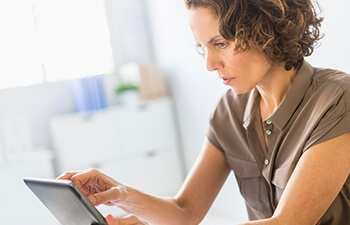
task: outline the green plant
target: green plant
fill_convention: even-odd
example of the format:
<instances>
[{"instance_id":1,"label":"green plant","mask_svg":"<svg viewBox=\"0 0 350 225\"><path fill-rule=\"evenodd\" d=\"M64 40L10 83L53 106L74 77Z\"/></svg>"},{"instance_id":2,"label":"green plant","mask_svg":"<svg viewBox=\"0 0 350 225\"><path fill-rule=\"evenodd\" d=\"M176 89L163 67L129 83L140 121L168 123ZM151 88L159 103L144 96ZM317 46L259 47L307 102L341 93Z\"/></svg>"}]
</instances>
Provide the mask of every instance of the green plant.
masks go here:
<instances>
[{"instance_id":1,"label":"green plant","mask_svg":"<svg viewBox=\"0 0 350 225\"><path fill-rule=\"evenodd\" d=\"M115 91L116 94L120 94L126 91L137 91L139 90L139 86L134 84L130 82L123 82L119 84L115 90Z\"/></svg>"}]
</instances>

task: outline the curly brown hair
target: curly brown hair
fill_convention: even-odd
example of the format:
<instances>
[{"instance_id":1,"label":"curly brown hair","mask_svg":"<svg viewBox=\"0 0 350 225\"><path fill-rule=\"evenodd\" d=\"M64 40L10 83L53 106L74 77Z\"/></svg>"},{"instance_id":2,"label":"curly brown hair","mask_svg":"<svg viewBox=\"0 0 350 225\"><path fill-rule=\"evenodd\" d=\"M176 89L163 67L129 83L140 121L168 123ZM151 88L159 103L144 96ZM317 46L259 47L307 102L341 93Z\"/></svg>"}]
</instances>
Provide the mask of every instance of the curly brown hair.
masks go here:
<instances>
[{"instance_id":1,"label":"curly brown hair","mask_svg":"<svg viewBox=\"0 0 350 225\"><path fill-rule=\"evenodd\" d=\"M250 41L262 51L272 63L284 63L286 71L295 68L299 68L305 56L311 55L317 43L322 37L319 29L323 20L317 13L315 6L319 6L316 0L312 4L311 0L184 0L187 8L190 9L200 7L209 7L219 19L219 27L221 35L228 40L234 41L236 46L236 51L243 51L248 50Z\"/></svg>"}]
</instances>

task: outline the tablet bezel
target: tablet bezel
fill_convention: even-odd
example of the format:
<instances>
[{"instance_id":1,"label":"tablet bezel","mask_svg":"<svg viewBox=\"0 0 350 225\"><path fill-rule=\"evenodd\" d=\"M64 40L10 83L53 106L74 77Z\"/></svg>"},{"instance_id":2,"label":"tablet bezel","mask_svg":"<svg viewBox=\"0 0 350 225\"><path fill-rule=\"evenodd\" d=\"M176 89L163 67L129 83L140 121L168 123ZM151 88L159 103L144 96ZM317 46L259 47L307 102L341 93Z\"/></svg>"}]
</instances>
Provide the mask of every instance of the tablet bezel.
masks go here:
<instances>
[{"instance_id":1,"label":"tablet bezel","mask_svg":"<svg viewBox=\"0 0 350 225\"><path fill-rule=\"evenodd\" d=\"M45 179L41 178L25 177L23 180L28 187L61 223L65 225L75 225L79 220L79 224L83 224L82 221L90 223L88 225L107 225L107 223L102 215L88 199L82 192L72 181L68 180Z\"/></svg>"}]
</instances>

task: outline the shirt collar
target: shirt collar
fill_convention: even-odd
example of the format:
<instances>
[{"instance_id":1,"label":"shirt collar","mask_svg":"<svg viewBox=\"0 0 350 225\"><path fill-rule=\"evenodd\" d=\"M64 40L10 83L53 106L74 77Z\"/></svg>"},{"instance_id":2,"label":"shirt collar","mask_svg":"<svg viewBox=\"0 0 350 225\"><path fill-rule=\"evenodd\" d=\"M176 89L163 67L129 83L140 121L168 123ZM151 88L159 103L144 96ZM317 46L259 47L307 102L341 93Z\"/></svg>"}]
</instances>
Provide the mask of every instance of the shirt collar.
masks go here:
<instances>
[{"instance_id":1,"label":"shirt collar","mask_svg":"<svg viewBox=\"0 0 350 225\"><path fill-rule=\"evenodd\" d=\"M292 85L290 89L282 102L269 119L271 122L281 130L283 129L296 109L299 104L306 93L308 88L311 83L314 72L314 70L312 66L304 60ZM259 104L260 96L257 90L253 89L250 94L245 110L243 121L243 126L246 130L249 125L250 125L254 118L256 114L256 112L259 108Z\"/></svg>"},{"instance_id":2,"label":"shirt collar","mask_svg":"<svg viewBox=\"0 0 350 225\"><path fill-rule=\"evenodd\" d=\"M245 110L243 120L243 126L246 130L255 117L256 113L256 109L257 111L259 109L259 105L258 105L260 97L260 95L255 87L250 93L249 96L247 104Z\"/></svg>"}]
</instances>

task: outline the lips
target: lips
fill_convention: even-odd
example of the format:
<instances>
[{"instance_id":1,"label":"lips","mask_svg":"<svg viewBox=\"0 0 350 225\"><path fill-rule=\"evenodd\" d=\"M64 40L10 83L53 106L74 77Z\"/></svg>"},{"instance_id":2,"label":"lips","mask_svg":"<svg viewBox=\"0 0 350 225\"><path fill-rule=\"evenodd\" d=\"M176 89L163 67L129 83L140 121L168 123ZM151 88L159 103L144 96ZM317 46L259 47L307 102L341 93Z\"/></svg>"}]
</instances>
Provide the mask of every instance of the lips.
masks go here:
<instances>
[{"instance_id":1,"label":"lips","mask_svg":"<svg viewBox=\"0 0 350 225\"><path fill-rule=\"evenodd\" d=\"M223 79L223 83L226 85L227 85L235 78L225 77L220 77Z\"/></svg>"}]
</instances>

